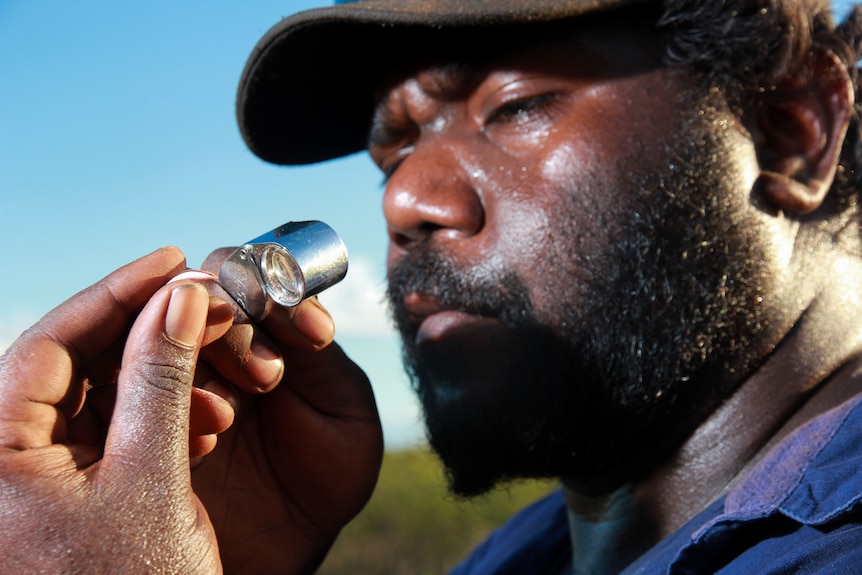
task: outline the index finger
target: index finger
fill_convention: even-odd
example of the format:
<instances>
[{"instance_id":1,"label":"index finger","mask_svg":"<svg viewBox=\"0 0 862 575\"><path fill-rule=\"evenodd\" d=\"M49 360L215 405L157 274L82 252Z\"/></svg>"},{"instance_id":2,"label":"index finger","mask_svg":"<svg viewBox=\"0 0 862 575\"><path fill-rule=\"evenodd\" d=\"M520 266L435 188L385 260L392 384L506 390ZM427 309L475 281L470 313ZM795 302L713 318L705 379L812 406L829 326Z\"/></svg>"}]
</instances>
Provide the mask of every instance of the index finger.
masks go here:
<instances>
[{"instance_id":1,"label":"index finger","mask_svg":"<svg viewBox=\"0 0 862 575\"><path fill-rule=\"evenodd\" d=\"M56 407L63 402L78 403L83 396L82 368L125 336L133 319L153 294L173 276L185 267L185 258L178 248L169 247L160 249L121 268L68 300L50 312L19 338L0 359L0 445L14 449L24 449L48 445L65 435L65 421Z\"/></svg>"}]
</instances>

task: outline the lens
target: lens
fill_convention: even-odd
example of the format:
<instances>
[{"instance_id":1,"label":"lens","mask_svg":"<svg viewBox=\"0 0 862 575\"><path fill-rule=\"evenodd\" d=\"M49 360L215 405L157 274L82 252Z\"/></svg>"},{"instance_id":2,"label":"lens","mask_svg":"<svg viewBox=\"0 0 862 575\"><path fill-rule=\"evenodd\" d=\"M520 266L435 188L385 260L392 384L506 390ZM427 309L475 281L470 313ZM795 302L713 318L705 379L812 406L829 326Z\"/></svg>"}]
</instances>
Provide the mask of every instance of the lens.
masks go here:
<instances>
[{"instance_id":1,"label":"lens","mask_svg":"<svg viewBox=\"0 0 862 575\"><path fill-rule=\"evenodd\" d=\"M298 304L303 298L305 291L305 284L301 270L293 258L285 248L276 244L270 244L263 248L260 254L259 266L266 290L272 299L284 306L293 306Z\"/></svg>"}]
</instances>

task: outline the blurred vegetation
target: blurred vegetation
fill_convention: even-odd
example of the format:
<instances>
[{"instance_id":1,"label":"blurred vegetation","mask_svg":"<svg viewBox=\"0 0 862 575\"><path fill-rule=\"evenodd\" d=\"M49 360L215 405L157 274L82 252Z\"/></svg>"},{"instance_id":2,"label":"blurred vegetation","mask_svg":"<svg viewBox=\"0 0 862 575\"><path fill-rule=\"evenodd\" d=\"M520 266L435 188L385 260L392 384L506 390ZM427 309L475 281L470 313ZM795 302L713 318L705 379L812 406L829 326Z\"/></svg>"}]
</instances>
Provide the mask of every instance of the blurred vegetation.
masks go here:
<instances>
[{"instance_id":1,"label":"blurred vegetation","mask_svg":"<svg viewBox=\"0 0 862 575\"><path fill-rule=\"evenodd\" d=\"M464 557L494 529L515 512L556 487L556 482L526 482L508 486L475 500L458 500L447 492L442 466L429 450L416 449L407 451L392 451L385 454L379 481L372 499L360 515L343 530L318 573L325 575L359 574L416 575L438 575L447 572Z\"/></svg>"}]
</instances>

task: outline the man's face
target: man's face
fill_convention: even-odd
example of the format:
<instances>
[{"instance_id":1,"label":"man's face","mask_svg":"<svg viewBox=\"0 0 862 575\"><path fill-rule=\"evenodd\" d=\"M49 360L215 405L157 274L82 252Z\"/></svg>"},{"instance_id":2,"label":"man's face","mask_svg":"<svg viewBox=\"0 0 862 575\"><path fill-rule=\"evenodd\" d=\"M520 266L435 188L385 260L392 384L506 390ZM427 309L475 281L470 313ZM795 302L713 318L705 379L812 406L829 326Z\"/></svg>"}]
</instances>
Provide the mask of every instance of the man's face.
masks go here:
<instances>
[{"instance_id":1,"label":"man's face","mask_svg":"<svg viewBox=\"0 0 862 575\"><path fill-rule=\"evenodd\" d=\"M425 410L430 441L447 466L454 491L467 495L482 492L501 480L523 476L560 476L587 490L611 488L643 472L732 391L740 375L752 369L763 350L757 344L768 324L774 255L764 237L763 216L748 197L757 175L753 146L716 94L696 92L683 75L662 68L655 44L634 30L612 36L596 23L571 32L575 42L542 44L472 66L431 65L401 77L385 92L372 130L370 154L388 177L383 207L389 229L389 300L403 340L405 359Z\"/></svg>"}]
</instances>

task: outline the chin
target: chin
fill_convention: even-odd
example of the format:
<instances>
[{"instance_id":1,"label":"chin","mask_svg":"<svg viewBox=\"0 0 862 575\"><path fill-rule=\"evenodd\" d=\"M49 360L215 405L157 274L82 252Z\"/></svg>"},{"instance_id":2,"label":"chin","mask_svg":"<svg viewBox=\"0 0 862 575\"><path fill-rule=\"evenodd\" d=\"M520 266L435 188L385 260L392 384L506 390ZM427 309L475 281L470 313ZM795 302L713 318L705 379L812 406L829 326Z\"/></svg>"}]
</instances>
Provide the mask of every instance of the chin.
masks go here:
<instances>
[{"instance_id":1,"label":"chin","mask_svg":"<svg viewBox=\"0 0 862 575\"><path fill-rule=\"evenodd\" d=\"M458 496L470 497L483 494L501 483L523 478L540 478L564 476L572 463L572 451L585 452L577 444L590 434L583 432L595 424L594 418L585 418L584 413L598 414L583 391L593 386L572 379L568 370L571 354L564 342L546 330L522 328L518 330L498 330L463 340L422 346L407 356L408 369L423 407L429 443L445 465L451 491Z\"/></svg>"}]
</instances>

